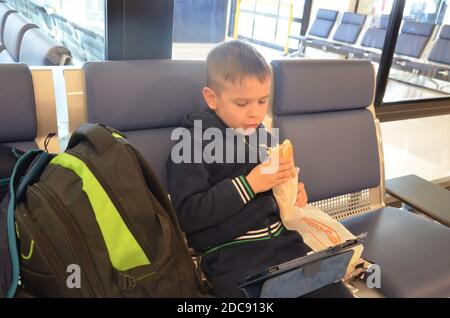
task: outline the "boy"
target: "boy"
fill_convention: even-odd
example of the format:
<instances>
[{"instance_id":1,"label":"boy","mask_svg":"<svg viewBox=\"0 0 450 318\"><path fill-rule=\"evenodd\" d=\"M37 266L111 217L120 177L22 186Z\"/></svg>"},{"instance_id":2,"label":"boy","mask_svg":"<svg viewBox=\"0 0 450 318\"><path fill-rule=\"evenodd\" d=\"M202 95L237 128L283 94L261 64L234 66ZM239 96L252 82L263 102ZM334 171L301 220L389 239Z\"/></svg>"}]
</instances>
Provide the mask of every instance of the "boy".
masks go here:
<instances>
[{"instance_id":1,"label":"boy","mask_svg":"<svg viewBox=\"0 0 450 318\"><path fill-rule=\"evenodd\" d=\"M272 78L270 68L264 59L252 46L240 41L229 41L217 45L207 56L207 85L202 92L209 109L188 115L182 124L191 134L190 146L195 154L196 149L207 152L207 142L196 136L195 130L201 128L203 132L213 129L222 133L221 148L212 155L216 160L203 156L200 162L191 155L183 153L183 157L193 159L182 162L174 159L174 149L166 164L169 190L181 227L186 233L189 245L202 255L201 266L216 295L220 297L244 297L238 285L245 277L255 274L271 266L305 255L310 251L297 232L288 231L282 225L277 204L272 192L273 187L283 183L295 175L293 158L280 158L277 170L267 173L262 163L267 146L272 146L259 137L261 132L268 134L262 123L267 111ZM308 295L318 297L325 296L344 297L350 296L342 284L335 284L321 289ZM308 202L304 187L300 182L298 189L297 204L300 208ZM230 163L229 147L245 149L245 160L238 160L233 152ZM252 137L257 138L257 144L250 142ZM256 156L257 160L250 162Z\"/></svg>"}]
</instances>

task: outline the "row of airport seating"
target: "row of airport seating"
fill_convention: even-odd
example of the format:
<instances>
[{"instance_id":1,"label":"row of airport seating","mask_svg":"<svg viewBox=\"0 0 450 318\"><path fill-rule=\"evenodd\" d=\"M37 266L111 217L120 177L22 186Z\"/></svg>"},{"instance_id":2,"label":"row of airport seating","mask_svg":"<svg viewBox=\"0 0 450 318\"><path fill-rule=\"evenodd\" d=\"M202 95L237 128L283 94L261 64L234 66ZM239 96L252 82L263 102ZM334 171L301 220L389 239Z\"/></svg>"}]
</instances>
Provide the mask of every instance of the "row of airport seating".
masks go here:
<instances>
[{"instance_id":1,"label":"row of airport seating","mask_svg":"<svg viewBox=\"0 0 450 318\"><path fill-rule=\"evenodd\" d=\"M46 30L47 33L56 38L72 51L73 55L80 61L87 61L104 60L104 54L105 40L103 36L81 26L55 13L49 13L46 8L28 0L7 0L8 3L19 11L23 15L31 20L42 28Z\"/></svg>"},{"instance_id":2,"label":"row of airport seating","mask_svg":"<svg viewBox=\"0 0 450 318\"><path fill-rule=\"evenodd\" d=\"M289 138L296 149L295 160L302 170L301 179L306 185L310 201L343 223L355 234L368 233L364 246L363 257L381 267L381 292L387 297L450 297L450 228L427 218L404 210L384 206L384 170L379 123L374 114L373 104L374 90L374 68L368 60L325 60L287 59L272 62L274 78L273 114L275 127L280 128L280 139ZM171 134L187 114L207 107L200 92L206 84L206 67L204 61L158 60L141 61L112 61L87 63L82 69L67 69L64 74L71 132L82 122L100 122L124 131L130 141L146 158L167 190L165 163L172 145ZM1 101L0 106L0 143L12 144L25 150L33 147L37 129L33 91L33 81L27 66L19 64L0 65L0 82L7 78L6 85L0 86Z\"/></svg>"},{"instance_id":3,"label":"row of airport seating","mask_svg":"<svg viewBox=\"0 0 450 318\"><path fill-rule=\"evenodd\" d=\"M71 63L72 57L71 52L57 41L45 33L34 24L30 22L4 3L0 2L0 63L22 62L33 66L48 65L67 65Z\"/></svg>"},{"instance_id":4,"label":"row of airport seating","mask_svg":"<svg viewBox=\"0 0 450 318\"><path fill-rule=\"evenodd\" d=\"M320 9L315 20L309 29L306 36L289 36L294 39L299 40L299 47L301 51L308 47L319 49L343 55L349 58L364 58L379 63L385 39L389 21L389 15L374 17L369 22L365 15L348 12L344 12L339 20L339 11ZM398 37L393 64L395 68L443 80L450 81L450 25L440 25L404 20Z\"/></svg>"}]
</instances>

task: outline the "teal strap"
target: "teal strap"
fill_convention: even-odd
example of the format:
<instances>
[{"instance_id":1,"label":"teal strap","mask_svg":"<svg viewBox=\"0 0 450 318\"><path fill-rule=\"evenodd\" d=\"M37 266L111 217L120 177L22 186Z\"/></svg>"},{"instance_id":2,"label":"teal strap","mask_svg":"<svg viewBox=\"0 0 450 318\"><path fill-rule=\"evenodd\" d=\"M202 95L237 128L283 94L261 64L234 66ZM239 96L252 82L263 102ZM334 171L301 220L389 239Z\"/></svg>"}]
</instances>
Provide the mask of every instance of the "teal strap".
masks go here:
<instances>
[{"instance_id":1,"label":"teal strap","mask_svg":"<svg viewBox=\"0 0 450 318\"><path fill-rule=\"evenodd\" d=\"M19 277L19 256L16 239L15 223L14 212L16 204L16 198L14 181L16 177L17 172L19 168L27 158L34 156L41 151L39 150L31 150L19 158L15 166L12 173L9 185L10 200L7 212L7 230L9 250L11 261L12 269L12 273L11 284L8 290L6 297L9 298L13 298L15 294L18 285Z\"/></svg>"},{"instance_id":2,"label":"teal strap","mask_svg":"<svg viewBox=\"0 0 450 318\"><path fill-rule=\"evenodd\" d=\"M3 187L9 185L10 178L3 178L5 179L0 179L0 187Z\"/></svg>"}]
</instances>

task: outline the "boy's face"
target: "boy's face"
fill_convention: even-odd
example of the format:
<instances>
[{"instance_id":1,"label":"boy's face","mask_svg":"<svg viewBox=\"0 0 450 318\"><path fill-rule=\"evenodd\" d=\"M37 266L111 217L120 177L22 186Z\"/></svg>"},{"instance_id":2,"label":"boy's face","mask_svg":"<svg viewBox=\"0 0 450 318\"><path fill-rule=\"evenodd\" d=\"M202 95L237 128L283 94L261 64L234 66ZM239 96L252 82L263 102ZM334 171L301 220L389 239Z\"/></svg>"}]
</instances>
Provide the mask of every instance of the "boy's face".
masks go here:
<instances>
[{"instance_id":1,"label":"boy's face","mask_svg":"<svg viewBox=\"0 0 450 318\"><path fill-rule=\"evenodd\" d=\"M268 109L268 104L271 85L271 76L267 76L265 81L261 82L257 77L250 76L245 78L241 81L229 82L225 81L220 85L222 86L217 92L208 87L203 88L203 94L208 106L216 112L216 113L229 128L240 128L245 131L254 129L259 126L265 117Z\"/></svg>"}]
</instances>

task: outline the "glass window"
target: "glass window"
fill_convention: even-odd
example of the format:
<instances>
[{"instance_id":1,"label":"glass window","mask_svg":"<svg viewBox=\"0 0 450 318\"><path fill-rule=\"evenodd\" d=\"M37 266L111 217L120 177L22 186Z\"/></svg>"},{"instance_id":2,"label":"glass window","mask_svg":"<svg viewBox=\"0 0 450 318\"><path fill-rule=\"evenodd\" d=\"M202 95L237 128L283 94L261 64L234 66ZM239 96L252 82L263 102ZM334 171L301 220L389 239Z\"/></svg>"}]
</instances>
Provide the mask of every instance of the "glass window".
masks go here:
<instances>
[{"instance_id":1,"label":"glass window","mask_svg":"<svg viewBox=\"0 0 450 318\"><path fill-rule=\"evenodd\" d=\"M290 54L291 56L317 59L367 59L374 63L376 70L380 61L391 11L393 4L393 0L373 0L345 1L317 0L313 2L309 19L309 24L306 33L303 37L299 37L291 30L291 35L290 48L292 48L292 42L296 39L296 52Z\"/></svg>"},{"instance_id":2,"label":"glass window","mask_svg":"<svg viewBox=\"0 0 450 318\"><path fill-rule=\"evenodd\" d=\"M384 102L394 102L408 100L447 97L450 93L450 10L448 10L449 0L407 0L404 8L402 25L401 25L396 45L394 58L390 72L388 85L384 98Z\"/></svg>"},{"instance_id":3,"label":"glass window","mask_svg":"<svg viewBox=\"0 0 450 318\"><path fill-rule=\"evenodd\" d=\"M62 43L65 47L71 51L73 58L73 63L78 64L85 61L100 60L104 60L105 42L105 0L7 0L10 5L18 10L20 14L27 18L37 25L48 34Z\"/></svg>"},{"instance_id":4,"label":"glass window","mask_svg":"<svg viewBox=\"0 0 450 318\"><path fill-rule=\"evenodd\" d=\"M250 42L258 48L268 59L277 58L283 55L289 44L295 47L295 43L291 43L288 37L291 34L300 34L305 0L202 0L191 1L187 0L174 0L174 24L173 59L204 59L209 51L216 43L235 38ZM206 33L210 34L205 37L200 37Z\"/></svg>"}]
</instances>

